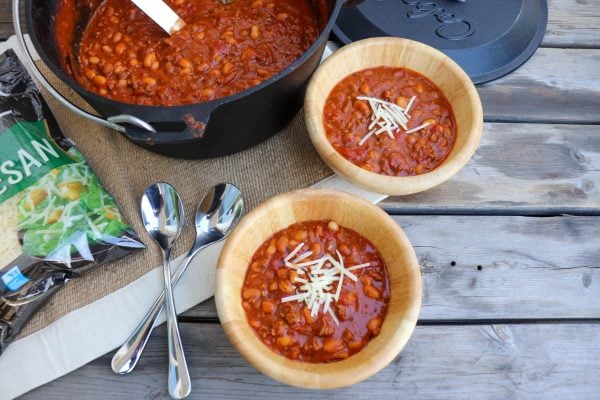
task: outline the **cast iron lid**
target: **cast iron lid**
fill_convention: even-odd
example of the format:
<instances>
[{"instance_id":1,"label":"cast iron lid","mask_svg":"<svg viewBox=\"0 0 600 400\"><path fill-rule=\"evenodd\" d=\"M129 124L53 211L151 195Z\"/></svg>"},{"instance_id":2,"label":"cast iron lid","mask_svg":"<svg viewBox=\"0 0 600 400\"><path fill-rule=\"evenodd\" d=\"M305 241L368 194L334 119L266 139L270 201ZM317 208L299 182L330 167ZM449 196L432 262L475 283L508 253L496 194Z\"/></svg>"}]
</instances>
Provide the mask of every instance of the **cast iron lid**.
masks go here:
<instances>
[{"instance_id":1,"label":"cast iron lid","mask_svg":"<svg viewBox=\"0 0 600 400\"><path fill-rule=\"evenodd\" d=\"M450 0L364 0L350 3L355 4L343 7L333 31L339 40L346 44L361 39L380 36L391 36L407 38L426 43L444 52L458 63L469 75L475 83L483 83L500 77L514 70L528 59L538 47L545 32L548 14L546 0L468 0L464 1Z\"/></svg>"}]
</instances>

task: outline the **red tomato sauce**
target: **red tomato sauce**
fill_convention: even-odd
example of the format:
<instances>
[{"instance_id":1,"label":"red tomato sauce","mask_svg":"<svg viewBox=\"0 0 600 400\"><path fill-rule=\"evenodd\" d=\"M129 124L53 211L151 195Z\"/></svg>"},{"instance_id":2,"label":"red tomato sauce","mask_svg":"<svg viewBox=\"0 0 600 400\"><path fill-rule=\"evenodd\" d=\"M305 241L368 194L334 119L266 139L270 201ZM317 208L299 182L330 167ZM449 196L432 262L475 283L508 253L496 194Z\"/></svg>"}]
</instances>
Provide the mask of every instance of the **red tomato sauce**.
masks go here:
<instances>
[{"instance_id":1,"label":"red tomato sauce","mask_svg":"<svg viewBox=\"0 0 600 400\"><path fill-rule=\"evenodd\" d=\"M241 294L243 307L250 325L260 340L276 353L294 360L315 363L326 363L345 359L360 351L372 338L378 335L387 312L390 296L389 276L384 262L373 244L356 232L327 221L312 221L294 224L277 233L263 243L253 256L245 278ZM302 292L303 283L298 278L306 280L314 267L303 267L303 274L296 265L320 259L327 254L338 260L336 249L340 253L346 268L366 263L370 265L352 271L358 281L344 278L338 301L329 304L339 324L322 306L314 315L304 301L281 301L287 297ZM308 252L313 253L292 266L286 265L285 260L300 244L304 244L288 262ZM338 282L333 284L329 293L336 292Z\"/></svg>"},{"instance_id":2,"label":"red tomato sauce","mask_svg":"<svg viewBox=\"0 0 600 400\"><path fill-rule=\"evenodd\" d=\"M224 5L218 0L165 0L188 25L172 36L168 35L130 1L118 0L105 0L94 13L77 46L79 52L73 56L74 9L78 0L61 0L57 17L56 32L59 48L64 58L70 55L75 65L74 77L85 88L102 96L128 103L147 105L174 105L198 103L231 95L255 86L280 72L305 53L319 35L319 29L314 11L308 0L238 0Z\"/></svg>"},{"instance_id":3,"label":"red tomato sauce","mask_svg":"<svg viewBox=\"0 0 600 400\"><path fill-rule=\"evenodd\" d=\"M346 77L335 86L326 100L324 111L324 125L328 140L342 156L363 169L380 174L392 176L403 176L418 175L431 171L443 163L451 151L456 140L457 125L452 108L441 90L425 76L405 68L377 67L356 72ZM427 127L407 135L401 127L395 131L392 138L386 134L372 135L361 146L360 141L368 134L371 121L372 111L367 101L356 99L360 96L367 96L394 103L401 107L406 107L413 96L417 97L409 110L408 130L427 123Z\"/></svg>"}]
</instances>

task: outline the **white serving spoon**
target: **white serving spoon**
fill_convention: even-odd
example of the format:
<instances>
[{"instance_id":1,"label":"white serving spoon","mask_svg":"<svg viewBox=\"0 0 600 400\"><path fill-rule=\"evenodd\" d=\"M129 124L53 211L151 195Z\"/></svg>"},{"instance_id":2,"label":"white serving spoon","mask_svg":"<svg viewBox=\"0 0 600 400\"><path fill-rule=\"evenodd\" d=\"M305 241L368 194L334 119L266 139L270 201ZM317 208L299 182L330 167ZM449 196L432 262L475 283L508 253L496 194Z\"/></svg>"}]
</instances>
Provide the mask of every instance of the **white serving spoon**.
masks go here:
<instances>
[{"instance_id":1,"label":"white serving spoon","mask_svg":"<svg viewBox=\"0 0 600 400\"><path fill-rule=\"evenodd\" d=\"M173 9L162 0L133 0L131 1L147 15L166 32L170 35L174 34L185 26L185 22L175 13ZM226 4L233 2L235 0L220 0L221 3Z\"/></svg>"},{"instance_id":2,"label":"white serving spoon","mask_svg":"<svg viewBox=\"0 0 600 400\"><path fill-rule=\"evenodd\" d=\"M162 0L133 0L131 1L146 14L157 24L170 35L178 31L185 26L185 22L173 11L173 9Z\"/></svg>"}]
</instances>

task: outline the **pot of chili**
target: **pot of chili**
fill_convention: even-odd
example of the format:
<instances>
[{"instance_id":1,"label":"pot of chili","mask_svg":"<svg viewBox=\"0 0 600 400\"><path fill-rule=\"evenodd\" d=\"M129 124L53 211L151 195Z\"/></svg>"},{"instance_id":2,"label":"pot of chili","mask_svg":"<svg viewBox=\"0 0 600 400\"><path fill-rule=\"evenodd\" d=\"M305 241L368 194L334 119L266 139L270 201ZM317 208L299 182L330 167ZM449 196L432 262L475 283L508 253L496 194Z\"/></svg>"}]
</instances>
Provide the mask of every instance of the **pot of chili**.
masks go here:
<instances>
[{"instance_id":1,"label":"pot of chili","mask_svg":"<svg viewBox=\"0 0 600 400\"><path fill-rule=\"evenodd\" d=\"M95 116L79 109L60 95L38 71L34 71L37 79L62 103L81 115L122 132L129 140L153 152L177 158L210 158L235 153L260 143L285 127L301 107L307 82L319 63L335 20L345 0L238 0L226 5L217 0L166 0L189 24L170 38L130 3L119 0L24 0L27 27L36 50L49 69L91 105L101 116ZM18 13L13 13L16 33L22 38ZM19 9L19 0L13 0L13 11Z\"/></svg>"}]
</instances>

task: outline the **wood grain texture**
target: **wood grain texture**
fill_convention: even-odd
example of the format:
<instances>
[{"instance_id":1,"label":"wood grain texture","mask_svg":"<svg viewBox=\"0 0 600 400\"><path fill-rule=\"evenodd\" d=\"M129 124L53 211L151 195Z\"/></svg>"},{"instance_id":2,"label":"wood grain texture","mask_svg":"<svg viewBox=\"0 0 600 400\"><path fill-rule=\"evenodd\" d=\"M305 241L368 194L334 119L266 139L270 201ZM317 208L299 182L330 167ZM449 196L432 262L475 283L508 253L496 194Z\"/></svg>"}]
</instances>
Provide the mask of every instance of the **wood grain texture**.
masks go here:
<instances>
[{"instance_id":1,"label":"wood grain texture","mask_svg":"<svg viewBox=\"0 0 600 400\"><path fill-rule=\"evenodd\" d=\"M600 237L600 217L556 217L550 218L443 216L395 216L395 220L403 228L415 247L423 278L423 301L420 320L523 319L600 318L600 248L596 239ZM216 318L214 303L208 301L183 314L187 318Z\"/></svg>"},{"instance_id":2,"label":"wood grain texture","mask_svg":"<svg viewBox=\"0 0 600 400\"><path fill-rule=\"evenodd\" d=\"M549 12L549 17L547 30L541 45L547 47L596 48L600 48L600 20L598 12L600 9L600 0L548 0Z\"/></svg>"},{"instance_id":3,"label":"wood grain texture","mask_svg":"<svg viewBox=\"0 0 600 400\"><path fill-rule=\"evenodd\" d=\"M333 391L310 391L284 386L261 374L244 360L228 341L218 324L185 324L181 325L182 337L190 367L193 389L189 399L233 400L254 397L258 399L368 399L487 400L562 400L567 399L596 400L600 391L600 366L597 361L600 357L600 325L564 324L453 326L419 326L405 349L397 359L385 369L365 382L346 388ZM105 356L70 374L24 396L21 400L107 399L167 399L166 382L166 330L162 325L151 340L137 370L126 376L116 376L110 369L110 355Z\"/></svg>"},{"instance_id":4,"label":"wood grain texture","mask_svg":"<svg viewBox=\"0 0 600 400\"><path fill-rule=\"evenodd\" d=\"M329 389L352 384L370 377L391 362L407 343L416 325L421 305L422 287L420 272L416 256L411 243L395 221L379 208L371 203L350 195L329 190L300 190L275 197L260 205L242 219L223 248L216 270L215 300L220 321L228 337L244 357L259 370L279 381L302 388ZM391 295L384 324L379 334L369 342L367 346L351 358L334 363L306 363L295 361L274 353L261 342L248 322L240 297L249 265L256 250L275 233L295 223L321 220L335 221L340 225L358 232L375 246L387 266Z\"/></svg>"},{"instance_id":5,"label":"wood grain texture","mask_svg":"<svg viewBox=\"0 0 600 400\"><path fill-rule=\"evenodd\" d=\"M600 126L552 125L530 124L485 123L481 144L471 161L453 178L439 186L423 193L409 196L388 198L381 205L387 212L404 214L417 213L461 213L515 214L528 215L587 214L600 215Z\"/></svg>"},{"instance_id":6,"label":"wood grain texture","mask_svg":"<svg viewBox=\"0 0 600 400\"><path fill-rule=\"evenodd\" d=\"M371 38L345 46L328 58L317 70L310 80L305 97L304 110L306 126L311 140L315 148L327 165L348 181L366 190L389 195L410 195L435 187L455 175L470 159L478 146L481 136L483 124L483 114L481 102L475 87L465 72L456 63L443 53L429 46L410 40L398 38ZM335 86L348 75L369 68L375 68L382 65L413 70L425 76L441 89L452 108L456 121L456 141L446 159L433 171L419 175L409 176L392 176L375 173L361 168L345 158L334 148L327 138L323 118L326 100Z\"/></svg>"},{"instance_id":7,"label":"wood grain texture","mask_svg":"<svg viewBox=\"0 0 600 400\"><path fill-rule=\"evenodd\" d=\"M598 77L600 70L600 49L564 49L540 48L526 63L508 75L495 81L477 86L482 100L486 121L532 122L541 121L548 123L598 123L600 119L598 108L600 104L600 81Z\"/></svg>"}]
</instances>

